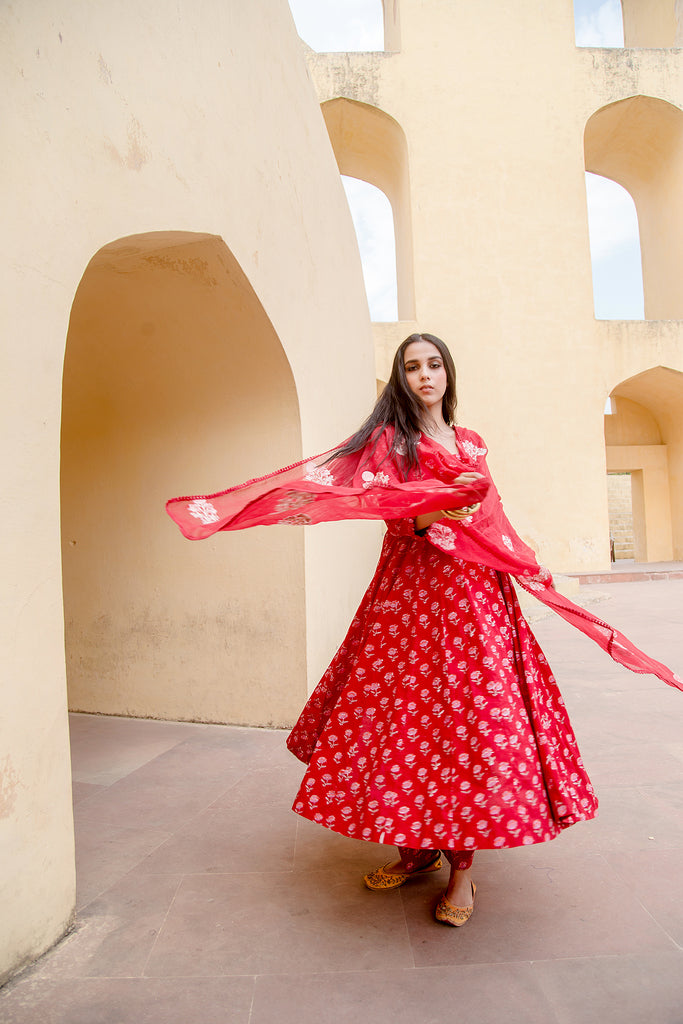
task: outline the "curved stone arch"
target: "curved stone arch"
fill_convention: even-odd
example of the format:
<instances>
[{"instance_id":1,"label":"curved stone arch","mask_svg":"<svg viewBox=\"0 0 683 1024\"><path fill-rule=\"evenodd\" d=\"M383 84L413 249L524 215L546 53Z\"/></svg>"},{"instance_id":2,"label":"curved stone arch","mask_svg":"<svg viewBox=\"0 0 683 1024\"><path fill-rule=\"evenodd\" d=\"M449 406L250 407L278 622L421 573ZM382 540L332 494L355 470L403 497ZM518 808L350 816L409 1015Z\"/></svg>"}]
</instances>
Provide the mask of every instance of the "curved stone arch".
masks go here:
<instances>
[{"instance_id":1,"label":"curved stone arch","mask_svg":"<svg viewBox=\"0 0 683 1024\"><path fill-rule=\"evenodd\" d=\"M667 101L652 96L634 95L611 103L599 109L587 120L584 136L586 170L612 179L624 187L632 196L637 210L640 234L646 319L683 319L683 194L680 188L683 172L683 110Z\"/></svg>"},{"instance_id":2,"label":"curved stone arch","mask_svg":"<svg viewBox=\"0 0 683 1024\"><path fill-rule=\"evenodd\" d=\"M298 399L291 369L273 326L233 254L220 236L182 232L159 232L122 238L103 247L88 264L73 301L67 340L63 380L61 492L64 600L69 701L71 709L130 716L280 726L292 721L306 696L306 638L303 533L290 528L224 534L196 546L184 540L164 511L164 501L174 495L218 490L297 459L301 451Z\"/></svg>"},{"instance_id":3,"label":"curved stone arch","mask_svg":"<svg viewBox=\"0 0 683 1024\"><path fill-rule=\"evenodd\" d=\"M635 550L635 560L645 562L669 561L683 558L683 371L657 365L622 381L613 388L610 397L615 413L605 417L605 433L607 472L631 473Z\"/></svg>"},{"instance_id":4,"label":"curved stone arch","mask_svg":"<svg viewBox=\"0 0 683 1024\"><path fill-rule=\"evenodd\" d=\"M399 320L413 320L415 315L415 299L408 149L405 134L397 121L380 108L363 102L339 96L322 102L321 107L340 173L364 180L376 186L386 195L392 205L396 251L396 270Z\"/></svg>"}]
</instances>

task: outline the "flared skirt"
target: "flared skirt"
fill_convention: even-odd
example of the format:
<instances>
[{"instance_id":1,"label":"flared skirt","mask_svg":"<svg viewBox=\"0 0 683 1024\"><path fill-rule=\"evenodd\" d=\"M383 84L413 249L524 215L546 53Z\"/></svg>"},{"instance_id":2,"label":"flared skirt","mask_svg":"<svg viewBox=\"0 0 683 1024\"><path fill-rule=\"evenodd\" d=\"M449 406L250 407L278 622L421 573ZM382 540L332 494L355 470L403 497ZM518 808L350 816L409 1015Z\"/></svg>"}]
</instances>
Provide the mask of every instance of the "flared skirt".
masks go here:
<instances>
[{"instance_id":1,"label":"flared skirt","mask_svg":"<svg viewBox=\"0 0 683 1024\"><path fill-rule=\"evenodd\" d=\"M375 574L344 641L304 709L287 742L291 751L309 765L293 806L297 813L349 837L416 848L481 849L526 845L553 839L562 828L595 815L598 803L585 770L563 700L549 665L520 609L508 575L448 556L423 538L388 533Z\"/></svg>"}]
</instances>

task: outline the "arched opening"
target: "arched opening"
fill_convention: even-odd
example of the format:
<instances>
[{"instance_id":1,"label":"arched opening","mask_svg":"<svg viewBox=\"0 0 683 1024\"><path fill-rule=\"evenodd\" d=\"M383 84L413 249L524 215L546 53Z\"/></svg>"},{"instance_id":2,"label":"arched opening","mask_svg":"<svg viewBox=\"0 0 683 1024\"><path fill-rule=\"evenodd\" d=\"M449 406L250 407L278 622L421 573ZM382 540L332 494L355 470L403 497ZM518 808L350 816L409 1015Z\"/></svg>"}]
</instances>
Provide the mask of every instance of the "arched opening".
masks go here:
<instances>
[{"instance_id":1,"label":"arched opening","mask_svg":"<svg viewBox=\"0 0 683 1024\"><path fill-rule=\"evenodd\" d=\"M336 98L323 103L321 107L338 166L341 174L366 181L380 189L389 199L393 214L396 256L397 303L399 320L413 320L415 313L412 232L410 210L410 190L407 145L405 136L399 124L382 110L367 104L343 98Z\"/></svg>"},{"instance_id":2,"label":"arched opening","mask_svg":"<svg viewBox=\"0 0 683 1024\"><path fill-rule=\"evenodd\" d=\"M683 190L679 187L683 176L683 110L659 98L638 95L608 105L595 112L587 123L584 136L586 170L611 179L625 188L633 198L637 210L641 246L645 319L683 319Z\"/></svg>"},{"instance_id":3,"label":"arched opening","mask_svg":"<svg viewBox=\"0 0 683 1024\"><path fill-rule=\"evenodd\" d=\"M61 485L63 566L67 670L71 709L131 716L277 726L291 722L306 695L303 539L300 531L260 530L223 534L197 545L185 542L163 510L168 496L217 490L300 457L299 407L291 371L275 331L232 253L219 236L169 232L130 236L107 245L94 256L82 277L72 307L64 364Z\"/></svg>"},{"instance_id":4,"label":"arched opening","mask_svg":"<svg viewBox=\"0 0 683 1024\"><path fill-rule=\"evenodd\" d=\"M341 176L357 236L371 320L378 322L389 322L398 320L395 242L393 216L391 205L385 194L369 182L346 176Z\"/></svg>"},{"instance_id":5,"label":"arched opening","mask_svg":"<svg viewBox=\"0 0 683 1024\"><path fill-rule=\"evenodd\" d=\"M644 313L641 254L637 214L633 200L629 193L615 181L594 174L586 173L587 206L595 317L599 319L643 319Z\"/></svg>"},{"instance_id":6,"label":"arched opening","mask_svg":"<svg viewBox=\"0 0 683 1024\"><path fill-rule=\"evenodd\" d=\"M630 475L633 546L633 556L637 562L662 562L683 557L683 373L664 367L656 367L621 382L612 392L610 398L611 411L605 418L606 461L608 474Z\"/></svg>"}]
</instances>

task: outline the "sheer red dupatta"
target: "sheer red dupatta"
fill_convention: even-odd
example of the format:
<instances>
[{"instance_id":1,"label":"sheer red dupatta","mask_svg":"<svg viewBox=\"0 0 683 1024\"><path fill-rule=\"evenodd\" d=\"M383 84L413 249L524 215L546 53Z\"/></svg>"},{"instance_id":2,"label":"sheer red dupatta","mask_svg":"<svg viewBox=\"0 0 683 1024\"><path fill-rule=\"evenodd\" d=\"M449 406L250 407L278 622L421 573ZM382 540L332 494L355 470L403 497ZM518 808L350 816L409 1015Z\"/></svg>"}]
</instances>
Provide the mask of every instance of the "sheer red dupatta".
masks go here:
<instances>
[{"instance_id":1,"label":"sheer red dupatta","mask_svg":"<svg viewBox=\"0 0 683 1024\"><path fill-rule=\"evenodd\" d=\"M442 520L429 527L426 538L447 555L510 573L524 588L600 645L614 660L639 673L652 673L673 687L683 690L683 682L666 666L644 654L620 632L554 590L551 573L539 565L533 552L519 537L508 520L486 463L487 449L478 434L460 427L455 429L459 450L457 457L424 435L419 445L419 466L404 476L399 465L401 454L390 451L394 432L389 429L359 453L329 460L329 452L215 494L170 499L165 508L187 539L201 540L219 531L277 524L304 525L348 519L402 519L433 511L481 503L480 509L462 521ZM469 485L454 485L455 478L463 472L479 472L482 478Z\"/></svg>"},{"instance_id":2,"label":"sheer red dupatta","mask_svg":"<svg viewBox=\"0 0 683 1024\"><path fill-rule=\"evenodd\" d=\"M267 475L215 494L170 499L165 508L188 540L204 539L221 530L237 530L259 525L303 525L350 519L386 520L413 517L417 514L481 502L490 484L484 479L468 485L455 485L454 479L462 469L452 466L440 478L411 471L406 480L390 448L393 432L387 430L376 443L357 453L339 457L328 463L330 452L297 463Z\"/></svg>"}]
</instances>

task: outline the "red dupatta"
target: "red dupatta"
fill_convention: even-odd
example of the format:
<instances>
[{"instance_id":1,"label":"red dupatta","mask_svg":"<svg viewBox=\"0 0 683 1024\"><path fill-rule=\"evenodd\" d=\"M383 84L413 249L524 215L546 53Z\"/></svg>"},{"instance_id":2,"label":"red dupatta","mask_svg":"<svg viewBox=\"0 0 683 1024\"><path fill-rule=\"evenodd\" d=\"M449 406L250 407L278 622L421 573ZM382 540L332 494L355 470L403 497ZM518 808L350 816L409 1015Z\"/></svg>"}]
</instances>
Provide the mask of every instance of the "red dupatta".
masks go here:
<instances>
[{"instance_id":1,"label":"red dupatta","mask_svg":"<svg viewBox=\"0 0 683 1024\"><path fill-rule=\"evenodd\" d=\"M683 690L683 681L664 665L645 654L616 629L555 591L550 571L539 565L532 549L521 540L507 518L486 463L487 448L475 432L457 426L458 455L452 454L424 434L418 446L419 466L404 474L400 469L401 452L392 452L393 429L389 428L376 440L357 453L330 459L330 451L218 493L170 499L165 508L186 538L198 541L221 531L276 524L303 525L348 519L402 519L445 508L461 507L481 502L479 510L461 521L445 519L430 525L425 537L448 556L485 565L512 575L520 585L600 645L617 662L638 673L652 673L674 688ZM478 472L482 478L464 486L453 482L463 472Z\"/></svg>"}]
</instances>

